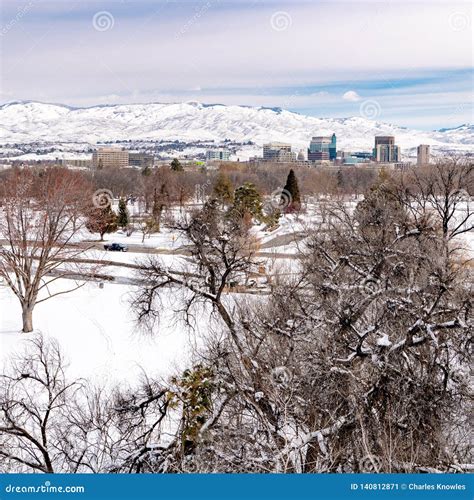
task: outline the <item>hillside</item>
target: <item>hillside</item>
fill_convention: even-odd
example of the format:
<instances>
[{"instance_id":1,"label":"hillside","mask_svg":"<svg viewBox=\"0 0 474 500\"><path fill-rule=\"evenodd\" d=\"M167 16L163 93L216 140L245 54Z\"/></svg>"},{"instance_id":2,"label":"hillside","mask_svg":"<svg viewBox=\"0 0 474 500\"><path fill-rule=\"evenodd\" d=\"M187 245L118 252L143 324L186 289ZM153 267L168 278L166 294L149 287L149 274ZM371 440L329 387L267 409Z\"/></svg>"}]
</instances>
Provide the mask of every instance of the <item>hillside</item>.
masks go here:
<instances>
[{"instance_id":1,"label":"hillside","mask_svg":"<svg viewBox=\"0 0 474 500\"><path fill-rule=\"evenodd\" d=\"M219 144L226 139L242 143L252 141L256 146L244 148L241 153L257 151L262 144L271 140L291 142L296 150L306 148L312 135L337 134L338 148L348 150L371 150L375 135L386 134L395 135L397 143L401 146L405 155L411 155L418 143L431 144L433 152L474 152L474 127L470 125L436 131L419 131L360 117L338 118L317 118L275 108L263 108L240 106L210 105L194 102L167 104L158 103L100 106L85 108L74 108L62 105L33 102L13 102L0 106L0 144L48 143L52 144L77 143L93 145L106 141L146 140L157 141L179 140L191 144L197 141L213 141Z\"/></svg>"}]
</instances>

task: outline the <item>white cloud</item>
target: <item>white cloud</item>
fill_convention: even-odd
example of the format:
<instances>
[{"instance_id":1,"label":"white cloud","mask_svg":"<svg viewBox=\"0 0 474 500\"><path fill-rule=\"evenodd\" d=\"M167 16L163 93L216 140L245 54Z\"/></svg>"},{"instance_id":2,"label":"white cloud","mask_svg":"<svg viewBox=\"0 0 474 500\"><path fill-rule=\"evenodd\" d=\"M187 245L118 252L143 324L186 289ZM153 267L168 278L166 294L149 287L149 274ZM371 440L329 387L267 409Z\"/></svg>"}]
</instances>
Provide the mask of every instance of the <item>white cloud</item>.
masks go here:
<instances>
[{"instance_id":1,"label":"white cloud","mask_svg":"<svg viewBox=\"0 0 474 500\"><path fill-rule=\"evenodd\" d=\"M350 91L345 92L342 97L343 99L347 101L356 102L360 100L361 98L359 94L355 91L350 90Z\"/></svg>"}]
</instances>

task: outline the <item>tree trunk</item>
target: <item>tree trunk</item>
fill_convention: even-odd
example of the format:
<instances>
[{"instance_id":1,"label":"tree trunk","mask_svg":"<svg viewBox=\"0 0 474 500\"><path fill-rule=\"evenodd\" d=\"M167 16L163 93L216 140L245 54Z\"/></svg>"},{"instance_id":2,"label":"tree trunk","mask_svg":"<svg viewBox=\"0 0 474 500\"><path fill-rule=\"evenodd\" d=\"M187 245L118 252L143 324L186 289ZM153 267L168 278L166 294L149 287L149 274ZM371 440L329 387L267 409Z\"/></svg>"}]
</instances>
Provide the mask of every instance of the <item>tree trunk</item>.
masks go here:
<instances>
[{"instance_id":1,"label":"tree trunk","mask_svg":"<svg viewBox=\"0 0 474 500\"><path fill-rule=\"evenodd\" d=\"M29 333L29 332L33 331L33 321L32 317L34 305L27 304L22 307L22 315L23 327L22 331L25 333Z\"/></svg>"}]
</instances>

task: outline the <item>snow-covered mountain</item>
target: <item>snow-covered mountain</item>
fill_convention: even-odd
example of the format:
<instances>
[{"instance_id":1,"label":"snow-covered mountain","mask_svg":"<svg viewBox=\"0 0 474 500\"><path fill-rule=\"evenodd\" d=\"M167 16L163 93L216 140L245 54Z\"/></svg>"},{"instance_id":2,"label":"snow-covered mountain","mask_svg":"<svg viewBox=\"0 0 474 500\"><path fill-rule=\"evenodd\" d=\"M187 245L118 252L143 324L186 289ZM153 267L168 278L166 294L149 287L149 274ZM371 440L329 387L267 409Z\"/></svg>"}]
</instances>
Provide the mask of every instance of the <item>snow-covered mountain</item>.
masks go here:
<instances>
[{"instance_id":1,"label":"snow-covered mountain","mask_svg":"<svg viewBox=\"0 0 474 500\"><path fill-rule=\"evenodd\" d=\"M433 152L440 151L474 152L474 125L469 125L429 132L410 129L360 117L340 118L317 118L275 108L228 106L218 104L208 105L196 102L164 104L159 103L99 106L84 108L73 108L68 106L27 101L8 103L0 106L0 144L27 143L80 143L94 144L106 141L143 140L178 140L191 143L200 140L221 142L227 139L242 143L250 141L259 146L268 141L282 141L292 143L295 150L306 148L312 136L337 133L338 149L353 150L369 150L373 147L374 135L394 134L405 155L411 154L418 144L431 144Z\"/></svg>"}]
</instances>

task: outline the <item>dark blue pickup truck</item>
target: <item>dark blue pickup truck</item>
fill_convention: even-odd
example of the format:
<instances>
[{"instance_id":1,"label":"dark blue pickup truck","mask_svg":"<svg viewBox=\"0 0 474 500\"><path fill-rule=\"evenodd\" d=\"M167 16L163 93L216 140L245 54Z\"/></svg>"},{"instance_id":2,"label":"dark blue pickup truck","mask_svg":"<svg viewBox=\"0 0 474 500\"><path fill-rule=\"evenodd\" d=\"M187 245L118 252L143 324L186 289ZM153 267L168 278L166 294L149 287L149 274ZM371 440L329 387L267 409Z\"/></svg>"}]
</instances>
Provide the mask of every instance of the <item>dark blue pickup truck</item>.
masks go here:
<instances>
[{"instance_id":1,"label":"dark blue pickup truck","mask_svg":"<svg viewBox=\"0 0 474 500\"><path fill-rule=\"evenodd\" d=\"M125 245L118 243L113 243L111 244L106 244L104 245L104 249L107 251L119 251L126 252L128 251L128 247Z\"/></svg>"}]
</instances>

